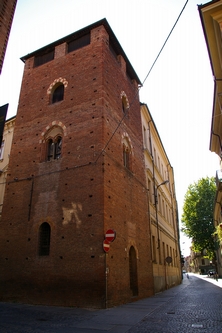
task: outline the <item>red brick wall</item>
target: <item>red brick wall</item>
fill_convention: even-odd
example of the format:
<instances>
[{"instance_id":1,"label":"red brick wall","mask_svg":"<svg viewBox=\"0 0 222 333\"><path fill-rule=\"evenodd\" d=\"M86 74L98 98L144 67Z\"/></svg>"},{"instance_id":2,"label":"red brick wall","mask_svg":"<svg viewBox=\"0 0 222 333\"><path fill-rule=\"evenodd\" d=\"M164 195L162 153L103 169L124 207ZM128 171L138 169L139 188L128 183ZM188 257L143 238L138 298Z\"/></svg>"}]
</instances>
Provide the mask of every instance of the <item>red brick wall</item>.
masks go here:
<instances>
[{"instance_id":1,"label":"red brick wall","mask_svg":"<svg viewBox=\"0 0 222 333\"><path fill-rule=\"evenodd\" d=\"M65 55L65 43L56 48L56 59L33 69L34 57L26 60L10 160L8 182L3 209L0 233L0 247L1 281L0 298L4 300L16 300L34 303L62 305L104 307L106 303L110 306L133 300L129 279L129 249L132 244L137 251L138 299L153 294L152 272L147 200L145 186L145 174L142 147L142 139L140 109L136 85L127 75L123 65L113 55L109 49L108 35L104 27L100 26L91 31L91 44L71 53ZM54 122L62 127L63 135L62 158L55 161L44 162L44 135ZM38 257L38 227L44 222L48 222L51 228L50 256ZM65 79L68 83L64 95L64 100L55 104L50 104L47 91L56 78ZM123 166L122 140L126 133L132 145L131 172ZM109 253L105 255L102 246L105 231L110 228L116 229L116 240L111 244ZM118 126L123 115L121 97L122 90L133 103L125 120ZM105 275L108 267L107 286Z\"/></svg>"},{"instance_id":2,"label":"red brick wall","mask_svg":"<svg viewBox=\"0 0 222 333\"><path fill-rule=\"evenodd\" d=\"M7 45L10 32L13 18L17 0L1 0L0 5L0 72L1 74L4 59Z\"/></svg>"}]
</instances>

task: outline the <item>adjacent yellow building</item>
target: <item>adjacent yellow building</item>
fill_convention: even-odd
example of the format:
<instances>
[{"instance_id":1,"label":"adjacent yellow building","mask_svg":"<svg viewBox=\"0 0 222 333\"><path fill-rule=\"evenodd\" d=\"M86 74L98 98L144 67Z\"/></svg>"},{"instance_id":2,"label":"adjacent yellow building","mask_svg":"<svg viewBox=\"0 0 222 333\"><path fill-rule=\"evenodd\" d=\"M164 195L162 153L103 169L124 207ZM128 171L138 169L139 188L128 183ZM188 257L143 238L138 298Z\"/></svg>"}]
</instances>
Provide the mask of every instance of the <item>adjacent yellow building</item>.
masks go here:
<instances>
[{"instance_id":1,"label":"adjacent yellow building","mask_svg":"<svg viewBox=\"0 0 222 333\"><path fill-rule=\"evenodd\" d=\"M12 142L14 129L15 123L15 117L12 117L5 122L4 130L3 134L3 138L0 151L0 217L1 215L3 202L5 189L6 179L8 170L8 166Z\"/></svg>"},{"instance_id":2,"label":"adjacent yellow building","mask_svg":"<svg viewBox=\"0 0 222 333\"><path fill-rule=\"evenodd\" d=\"M212 1L198 7L201 21L206 42L211 65L214 82L214 87L213 106L211 127L210 140L210 150L218 155L219 159L220 170L216 170L216 180L217 190L214 209L214 222L216 229L222 222L222 147L222 41L221 37L222 31L222 0L218 1ZM222 276L222 246L221 244L217 250L217 260L215 264L217 268L219 276Z\"/></svg>"},{"instance_id":3,"label":"adjacent yellow building","mask_svg":"<svg viewBox=\"0 0 222 333\"><path fill-rule=\"evenodd\" d=\"M178 217L173 168L170 163L158 132L148 108L146 104L141 104L142 129L143 133L143 145L145 164L146 168L147 186L149 194L150 219L151 231L151 241L154 283L155 293L169 288L181 282L181 264L179 242L179 236Z\"/></svg>"}]
</instances>

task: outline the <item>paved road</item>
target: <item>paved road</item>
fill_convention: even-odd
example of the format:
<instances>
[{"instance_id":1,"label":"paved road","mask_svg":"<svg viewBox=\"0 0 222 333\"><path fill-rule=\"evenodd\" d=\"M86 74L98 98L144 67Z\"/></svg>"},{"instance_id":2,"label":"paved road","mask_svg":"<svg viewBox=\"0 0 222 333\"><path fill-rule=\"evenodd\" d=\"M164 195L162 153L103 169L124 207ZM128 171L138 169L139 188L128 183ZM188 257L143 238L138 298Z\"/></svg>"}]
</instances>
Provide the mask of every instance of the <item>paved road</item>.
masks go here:
<instances>
[{"instance_id":1,"label":"paved road","mask_svg":"<svg viewBox=\"0 0 222 333\"><path fill-rule=\"evenodd\" d=\"M0 302L0 333L109 333L205 333L222 333L222 280L216 281L205 276L198 277L191 274L189 280L185 277L181 285L168 290L153 297L110 309L100 310L96 310L26 305L3 303Z\"/></svg>"}]
</instances>

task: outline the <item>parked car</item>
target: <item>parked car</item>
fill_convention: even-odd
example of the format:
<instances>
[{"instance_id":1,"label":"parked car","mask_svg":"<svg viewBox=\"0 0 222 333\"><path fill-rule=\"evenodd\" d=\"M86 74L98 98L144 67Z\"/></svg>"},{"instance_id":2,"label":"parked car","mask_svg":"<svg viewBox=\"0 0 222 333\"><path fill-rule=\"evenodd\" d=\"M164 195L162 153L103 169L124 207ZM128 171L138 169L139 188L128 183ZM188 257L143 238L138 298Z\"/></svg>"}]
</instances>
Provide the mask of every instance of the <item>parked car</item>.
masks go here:
<instances>
[{"instance_id":1,"label":"parked car","mask_svg":"<svg viewBox=\"0 0 222 333\"><path fill-rule=\"evenodd\" d=\"M216 271L214 270L209 270L208 272L208 276L212 276L216 274Z\"/></svg>"}]
</instances>

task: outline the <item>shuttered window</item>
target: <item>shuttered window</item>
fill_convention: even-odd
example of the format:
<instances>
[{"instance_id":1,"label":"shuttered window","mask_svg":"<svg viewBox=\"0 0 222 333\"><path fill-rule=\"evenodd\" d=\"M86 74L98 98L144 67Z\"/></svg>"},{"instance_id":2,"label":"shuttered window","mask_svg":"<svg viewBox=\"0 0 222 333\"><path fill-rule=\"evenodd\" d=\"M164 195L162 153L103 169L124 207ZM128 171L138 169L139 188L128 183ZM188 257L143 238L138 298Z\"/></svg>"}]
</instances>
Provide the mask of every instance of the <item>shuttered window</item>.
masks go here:
<instances>
[{"instance_id":1,"label":"shuttered window","mask_svg":"<svg viewBox=\"0 0 222 333\"><path fill-rule=\"evenodd\" d=\"M51 51L37 56L36 56L34 60L34 66L36 67L44 64L54 59L54 50Z\"/></svg>"},{"instance_id":2,"label":"shuttered window","mask_svg":"<svg viewBox=\"0 0 222 333\"><path fill-rule=\"evenodd\" d=\"M90 34L87 34L83 36L68 43L68 53L74 51L83 47L90 44Z\"/></svg>"}]
</instances>

